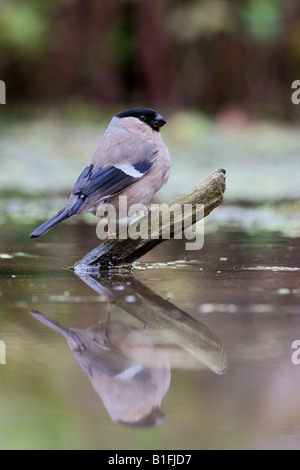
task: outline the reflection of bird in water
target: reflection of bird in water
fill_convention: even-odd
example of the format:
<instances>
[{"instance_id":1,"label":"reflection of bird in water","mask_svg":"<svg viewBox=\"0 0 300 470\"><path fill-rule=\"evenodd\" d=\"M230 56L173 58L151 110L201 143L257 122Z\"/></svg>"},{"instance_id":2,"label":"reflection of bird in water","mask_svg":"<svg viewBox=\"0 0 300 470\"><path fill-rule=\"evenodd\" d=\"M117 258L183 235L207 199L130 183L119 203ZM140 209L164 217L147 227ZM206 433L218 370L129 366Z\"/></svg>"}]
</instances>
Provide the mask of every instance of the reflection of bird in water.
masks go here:
<instances>
[{"instance_id":1,"label":"reflection of bird in water","mask_svg":"<svg viewBox=\"0 0 300 470\"><path fill-rule=\"evenodd\" d=\"M164 416L160 408L161 402L169 387L170 381L170 368L165 355L159 351L159 347L154 346L151 330L140 330L129 324L118 322L106 322L86 330L65 328L57 322L35 310L31 310L31 314L36 318L65 337L77 362L89 378L94 388L101 398L113 421L131 426L142 427L152 426L160 423Z\"/></svg>"}]
</instances>

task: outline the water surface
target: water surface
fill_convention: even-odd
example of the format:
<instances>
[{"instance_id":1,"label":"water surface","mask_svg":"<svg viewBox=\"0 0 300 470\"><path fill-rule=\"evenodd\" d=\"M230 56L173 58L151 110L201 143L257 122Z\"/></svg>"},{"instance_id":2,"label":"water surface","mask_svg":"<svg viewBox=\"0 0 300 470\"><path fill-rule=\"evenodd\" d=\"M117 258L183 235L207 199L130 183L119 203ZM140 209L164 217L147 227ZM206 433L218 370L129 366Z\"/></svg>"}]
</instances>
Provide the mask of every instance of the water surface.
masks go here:
<instances>
[{"instance_id":1,"label":"water surface","mask_svg":"<svg viewBox=\"0 0 300 470\"><path fill-rule=\"evenodd\" d=\"M0 250L0 293L1 297L0 338L6 346L6 364L0 365L1 386L0 411L0 448L5 449L228 449L278 448L291 449L300 447L299 366L292 363L292 343L300 338L299 302L300 298L299 257L300 238L283 236L275 232L218 231L206 235L203 250L186 252L182 241L165 242L135 264L133 272L122 276L78 277L73 271L65 270L96 245L94 228L87 225L64 225L42 239L33 241L26 238L32 227L7 226L2 226L2 240Z\"/></svg>"}]
</instances>

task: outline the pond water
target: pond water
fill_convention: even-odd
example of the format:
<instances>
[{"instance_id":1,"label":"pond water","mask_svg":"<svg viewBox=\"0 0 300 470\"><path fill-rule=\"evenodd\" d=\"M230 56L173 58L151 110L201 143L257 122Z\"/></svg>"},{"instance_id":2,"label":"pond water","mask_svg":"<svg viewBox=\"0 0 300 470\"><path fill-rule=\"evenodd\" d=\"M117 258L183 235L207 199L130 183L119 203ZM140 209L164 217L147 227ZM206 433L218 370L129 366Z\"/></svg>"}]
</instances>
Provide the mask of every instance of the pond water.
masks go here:
<instances>
[{"instance_id":1,"label":"pond water","mask_svg":"<svg viewBox=\"0 0 300 470\"><path fill-rule=\"evenodd\" d=\"M34 226L16 227L7 225L1 227L0 268L0 290L1 300L0 333L0 364L0 449L294 449L300 447L300 368L295 341L300 340L300 253L300 238L285 237L275 232L255 232L219 230L206 234L204 246L200 251L184 251L184 241L174 240L162 243L136 264L133 272L114 276L79 276L67 269L97 244L93 227L84 224L64 225L39 240L29 240L28 235Z\"/></svg>"}]
</instances>

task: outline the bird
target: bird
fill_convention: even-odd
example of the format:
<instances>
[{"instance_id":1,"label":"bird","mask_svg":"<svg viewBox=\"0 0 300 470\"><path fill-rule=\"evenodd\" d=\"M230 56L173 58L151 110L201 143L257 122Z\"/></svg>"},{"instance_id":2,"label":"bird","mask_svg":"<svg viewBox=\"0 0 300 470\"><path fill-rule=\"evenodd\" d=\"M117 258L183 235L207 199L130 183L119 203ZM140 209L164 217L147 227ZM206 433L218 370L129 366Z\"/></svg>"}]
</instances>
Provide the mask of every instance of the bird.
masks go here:
<instances>
[{"instance_id":1,"label":"bird","mask_svg":"<svg viewBox=\"0 0 300 470\"><path fill-rule=\"evenodd\" d=\"M132 108L116 114L111 120L102 138L89 163L78 178L75 184L65 207L52 217L34 230L30 235L31 238L37 238L46 233L56 225L72 216L76 216L88 212L97 213L97 208L104 204L113 204L117 215L119 211L119 199L121 195L127 197L127 208L134 204L140 204L144 206L150 201L155 193L168 181L171 164L171 158L167 147L163 141L159 129L166 124L166 120L155 110L148 108Z\"/></svg>"},{"instance_id":2,"label":"bird","mask_svg":"<svg viewBox=\"0 0 300 470\"><path fill-rule=\"evenodd\" d=\"M86 329L67 328L37 310L32 309L29 314L63 336L67 341L76 361L87 376L95 390L101 399L112 420L120 424L131 427L144 428L161 424L165 415L161 409L161 402L169 388L171 377L171 370L165 350L158 342L159 332L137 328L129 323L113 321L100 322Z\"/></svg>"}]
</instances>

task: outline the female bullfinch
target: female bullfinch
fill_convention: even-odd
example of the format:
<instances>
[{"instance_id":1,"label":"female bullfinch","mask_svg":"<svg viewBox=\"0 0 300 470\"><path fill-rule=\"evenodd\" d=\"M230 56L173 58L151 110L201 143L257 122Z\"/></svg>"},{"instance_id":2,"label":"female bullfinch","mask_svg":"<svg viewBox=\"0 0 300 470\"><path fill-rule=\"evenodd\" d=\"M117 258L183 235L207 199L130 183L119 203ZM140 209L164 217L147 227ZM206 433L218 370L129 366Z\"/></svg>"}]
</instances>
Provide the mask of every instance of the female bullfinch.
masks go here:
<instances>
[{"instance_id":1,"label":"female bullfinch","mask_svg":"<svg viewBox=\"0 0 300 470\"><path fill-rule=\"evenodd\" d=\"M67 328L36 310L31 310L31 315L66 338L76 360L82 369L88 376L94 388L102 400L113 421L132 427L148 427L160 424L163 419L164 415L160 408L161 402L170 385L171 373L166 351L166 345L161 346L157 342L163 339L156 330L140 330L129 323L112 321L100 323L85 330L79 329Z\"/></svg>"},{"instance_id":2,"label":"female bullfinch","mask_svg":"<svg viewBox=\"0 0 300 470\"><path fill-rule=\"evenodd\" d=\"M30 238L36 238L46 233L54 226L67 218L89 212L96 213L99 204L113 204L118 214L119 196L126 196L128 209L132 204L147 204L155 193L168 181L171 161L169 152L161 137L159 130L166 123L165 119L154 110L147 108L133 108L120 113L113 117L89 164L83 171L76 182L66 206L55 215L32 232Z\"/></svg>"}]
</instances>

